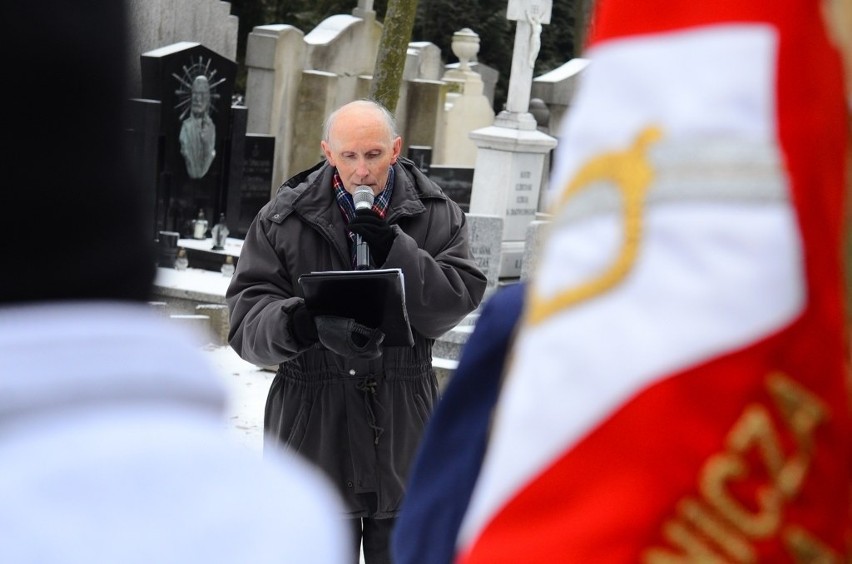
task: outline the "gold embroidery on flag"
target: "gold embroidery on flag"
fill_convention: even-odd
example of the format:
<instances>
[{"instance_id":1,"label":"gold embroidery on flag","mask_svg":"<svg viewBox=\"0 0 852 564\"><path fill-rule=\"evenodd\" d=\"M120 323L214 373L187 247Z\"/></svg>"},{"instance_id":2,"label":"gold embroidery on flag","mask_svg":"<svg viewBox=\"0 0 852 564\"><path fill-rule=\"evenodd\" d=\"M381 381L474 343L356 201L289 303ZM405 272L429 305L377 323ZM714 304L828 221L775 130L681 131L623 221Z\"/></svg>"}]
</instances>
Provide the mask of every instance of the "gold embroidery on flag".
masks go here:
<instances>
[{"instance_id":1,"label":"gold embroidery on flag","mask_svg":"<svg viewBox=\"0 0 852 564\"><path fill-rule=\"evenodd\" d=\"M663 528L663 536L673 545L683 550L682 554L676 556L660 549L651 549L646 552L644 561L650 564L671 564L693 562L699 562L709 564L725 564L725 559L717 555L699 536L694 533L681 522L676 520L671 520L666 522Z\"/></svg>"},{"instance_id":2,"label":"gold embroidery on flag","mask_svg":"<svg viewBox=\"0 0 852 564\"><path fill-rule=\"evenodd\" d=\"M650 547L643 555L643 561L650 564L659 564L694 561L755 562L757 555L751 543L777 537L795 562L839 562L839 556L833 550L800 526L784 521L784 504L799 493L807 476L814 452L816 429L829 418L829 410L819 398L790 377L780 372L767 374L766 387L772 406L754 403L747 406L731 428L723 451L710 456L699 472L698 481L699 500L689 495L677 503L675 515L663 524L661 532L669 547ZM766 480L756 488L752 499L739 499L731 486L746 479L756 480L763 476ZM782 446L781 433L792 438L794 451L786 454ZM770 406L778 416L778 424L772 417Z\"/></svg>"},{"instance_id":3,"label":"gold embroidery on flag","mask_svg":"<svg viewBox=\"0 0 852 564\"><path fill-rule=\"evenodd\" d=\"M842 560L839 554L821 542L808 532L800 527L794 526L785 528L783 535L783 539L788 551L796 564L811 564L815 563L824 564L841 564Z\"/></svg>"},{"instance_id":4,"label":"gold embroidery on flag","mask_svg":"<svg viewBox=\"0 0 852 564\"><path fill-rule=\"evenodd\" d=\"M552 298L544 298L533 291L530 295L530 305L527 322L533 324L541 322L558 311L610 289L625 277L635 262L641 238L642 226L643 201L654 176L654 172L647 156L648 146L662 137L661 129L650 127L639 133L632 146L626 150L601 154L588 161L565 188L554 208L554 213L558 213L574 195L593 183L608 180L621 192L624 203L623 210L624 233L622 247L617 258L610 268L594 279L559 293Z\"/></svg>"},{"instance_id":5,"label":"gold embroidery on flag","mask_svg":"<svg viewBox=\"0 0 852 564\"><path fill-rule=\"evenodd\" d=\"M772 373L767 380L767 386L777 408L794 437L797 445L797 450L788 460L778 478L779 489L789 498L798 492L805 477L813 455L815 430L818 425L828 419L828 409L819 398L782 373Z\"/></svg>"},{"instance_id":6,"label":"gold embroidery on flag","mask_svg":"<svg viewBox=\"0 0 852 564\"><path fill-rule=\"evenodd\" d=\"M772 477L778 474L781 464L780 446L769 415L761 405L750 405L745 411L733 428L727 441L728 451L712 456L705 464L699 480L699 490L720 515L736 525L746 535L753 538L766 538L775 533L781 521L782 496L774 487L774 481L758 489L754 502L758 508L756 512L752 511L732 494L729 484L748 477L750 470L743 456L753 444L760 452L761 460Z\"/></svg>"},{"instance_id":7,"label":"gold embroidery on flag","mask_svg":"<svg viewBox=\"0 0 852 564\"><path fill-rule=\"evenodd\" d=\"M689 496L678 504L678 511L682 517L726 552L729 557L737 562L756 562L756 554L744 536L717 515L704 503Z\"/></svg>"}]
</instances>

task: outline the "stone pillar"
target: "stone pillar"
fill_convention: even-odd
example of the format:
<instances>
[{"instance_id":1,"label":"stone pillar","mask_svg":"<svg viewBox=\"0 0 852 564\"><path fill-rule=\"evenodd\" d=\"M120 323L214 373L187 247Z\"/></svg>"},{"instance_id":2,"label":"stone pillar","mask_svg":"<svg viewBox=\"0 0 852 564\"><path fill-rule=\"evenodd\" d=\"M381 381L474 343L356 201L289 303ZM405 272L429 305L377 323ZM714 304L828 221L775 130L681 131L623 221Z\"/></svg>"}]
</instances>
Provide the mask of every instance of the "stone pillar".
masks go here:
<instances>
[{"instance_id":1,"label":"stone pillar","mask_svg":"<svg viewBox=\"0 0 852 564\"><path fill-rule=\"evenodd\" d=\"M408 84L406 105L407 109L405 122L400 124L402 130L405 134L403 138L404 145L402 154L407 154L407 149L412 146L426 146L434 148L437 141L442 135L440 115L443 109L447 93L447 84L441 81L431 80L413 80Z\"/></svg>"},{"instance_id":2,"label":"stone pillar","mask_svg":"<svg viewBox=\"0 0 852 564\"><path fill-rule=\"evenodd\" d=\"M548 219L537 219L533 221L528 225L520 278L523 280L528 280L534 271L540 255L540 250L552 223L552 219L549 216Z\"/></svg>"},{"instance_id":3,"label":"stone pillar","mask_svg":"<svg viewBox=\"0 0 852 564\"><path fill-rule=\"evenodd\" d=\"M247 69L246 92L246 105L250 108L247 131L251 133L273 134L281 109L282 101L281 94L293 77L285 77L285 74L293 74L293 69L301 70L303 56L299 58L299 51L304 52L303 33L290 25L264 25L253 28L247 39L245 64Z\"/></svg>"},{"instance_id":4,"label":"stone pillar","mask_svg":"<svg viewBox=\"0 0 852 564\"><path fill-rule=\"evenodd\" d=\"M501 252L503 225L503 217L499 215L466 214L470 236L471 252L477 265L487 278L486 297L496 290L501 260Z\"/></svg>"},{"instance_id":5,"label":"stone pillar","mask_svg":"<svg viewBox=\"0 0 852 564\"><path fill-rule=\"evenodd\" d=\"M326 117L335 109L336 99L335 94L339 80L338 75L329 72L308 70L303 72L297 100L298 111L294 115L299 122L294 131L294 138L291 168L295 172L307 169L314 165L322 159L322 153L320 144L322 135L322 125Z\"/></svg>"},{"instance_id":6,"label":"stone pillar","mask_svg":"<svg viewBox=\"0 0 852 564\"><path fill-rule=\"evenodd\" d=\"M246 54L247 79L246 90L246 103L248 110L247 133L274 135L277 142L270 188L270 195L284 181L291 170L291 157L293 149L294 126L292 116L296 115L297 94L306 57L304 34L293 26L285 25L256 26L248 36Z\"/></svg>"},{"instance_id":7,"label":"stone pillar","mask_svg":"<svg viewBox=\"0 0 852 564\"><path fill-rule=\"evenodd\" d=\"M435 143L433 163L437 165L446 165L466 167L473 167L476 161L477 145L470 139L469 132L492 124L494 120L494 113L488 98L483 94L484 85L480 75L470 69L469 62L479 52L479 36L470 29L466 28L454 33L452 44L453 51L460 60L460 68L448 70L442 79L449 85L441 121L444 135Z\"/></svg>"},{"instance_id":8,"label":"stone pillar","mask_svg":"<svg viewBox=\"0 0 852 564\"><path fill-rule=\"evenodd\" d=\"M208 329L214 344L221 346L228 345L229 321L229 311L227 305L223 304L200 304L195 307L195 315L200 316L206 316L209 321L209 325Z\"/></svg>"}]
</instances>

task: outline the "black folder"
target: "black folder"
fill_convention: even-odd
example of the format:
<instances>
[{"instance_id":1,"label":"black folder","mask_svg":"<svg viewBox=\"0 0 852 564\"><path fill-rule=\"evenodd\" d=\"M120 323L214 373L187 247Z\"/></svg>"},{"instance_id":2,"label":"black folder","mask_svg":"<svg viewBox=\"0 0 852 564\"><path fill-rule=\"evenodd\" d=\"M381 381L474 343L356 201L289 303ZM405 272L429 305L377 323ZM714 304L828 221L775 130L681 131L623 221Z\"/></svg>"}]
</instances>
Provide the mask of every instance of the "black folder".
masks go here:
<instances>
[{"instance_id":1,"label":"black folder","mask_svg":"<svg viewBox=\"0 0 852 564\"><path fill-rule=\"evenodd\" d=\"M403 275L401 269L390 269L313 272L299 276L298 281L302 289L307 308L314 316L329 315L355 319L359 323L369 327L381 329L385 336L384 344L388 346L413 346L414 342L406 308Z\"/></svg>"}]
</instances>

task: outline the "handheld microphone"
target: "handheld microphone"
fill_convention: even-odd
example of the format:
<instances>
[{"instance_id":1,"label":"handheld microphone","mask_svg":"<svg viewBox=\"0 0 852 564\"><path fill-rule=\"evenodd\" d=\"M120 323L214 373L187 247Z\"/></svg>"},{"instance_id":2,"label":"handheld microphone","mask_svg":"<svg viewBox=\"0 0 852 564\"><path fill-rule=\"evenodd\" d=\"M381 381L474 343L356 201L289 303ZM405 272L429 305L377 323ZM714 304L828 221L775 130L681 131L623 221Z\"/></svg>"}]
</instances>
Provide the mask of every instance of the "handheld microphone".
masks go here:
<instances>
[{"instance_id":1,"label":"handheld microphone","mask_svg":"<svg viewBox=\"0 0 852 564\"><path fill-rule=\"evenodd\" d=\"M368 210L372 208L374 200L374 195L371 188L367 186L360 186L356 188L353 197L355 210L367 209ZM359 234L356 234L356 270L363 270L370 269L370 258L369 247Z\"/></svg>"}]
</instances>

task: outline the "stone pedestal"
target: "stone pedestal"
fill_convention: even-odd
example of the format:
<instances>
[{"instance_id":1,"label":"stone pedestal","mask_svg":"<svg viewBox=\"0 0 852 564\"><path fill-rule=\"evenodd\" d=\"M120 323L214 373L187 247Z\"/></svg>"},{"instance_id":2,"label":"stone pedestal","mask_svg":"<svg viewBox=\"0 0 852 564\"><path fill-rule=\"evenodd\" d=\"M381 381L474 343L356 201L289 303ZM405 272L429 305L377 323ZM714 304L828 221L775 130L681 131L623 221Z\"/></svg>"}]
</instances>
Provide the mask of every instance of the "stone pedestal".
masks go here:
<instances>
[{"instance_id":1,"label":"stone pedestal","mask_svg":"<svg viewBox=\"0 0 852 564\"><path fill-rule=\"evenodd\" d=\"M536 217L546 155L556 144L556 139L536 130L496 126L492 126L472 131L470 137L477 144L478 150L469 213L503 216L502 252L499 273L499 278L518 278L521 274L527 227Z\"/></svg>"},{"instance_id":2,"label":"stone pedestal","mask_svg":"<svg viewBox=\"0 0 852 564\"><path fill-rule=\"evenodd\" d=\"M227 305L223 304L198 304L195 309L197 316L203 316L208 318L208 331L214 343L219 346L224 346L228 344L229 322L229 311Z\"/></svg>"},{"instance_id":3,"label":"stone pedestal","mask_svg":"<svg viewBox=\"0 0 852 564\"><path fill-rule=\"evenodd\" d=\"M467 214L471 245L471 251L479 269L487 276L486 297L497 288L499 271L501 260L503 221L502 215L491 215Z\"/></svg>"},{"instance_id":4,"label":"stone pedestal","mask_svg":"<svg viewBox=\"0 0 852 564\"><path fill-rule=\"evenodd\" d=\"M520 277L522 281L529 279L535 269L543 243L546 239L552 220L548 215L548 219L544 220L538 218L530 223L527 230L521 273ZM539 214L540 217L544 214Z\"/></svg>"}]
</instances>

